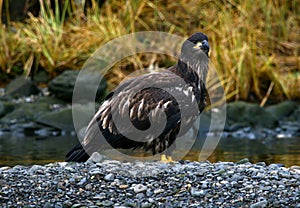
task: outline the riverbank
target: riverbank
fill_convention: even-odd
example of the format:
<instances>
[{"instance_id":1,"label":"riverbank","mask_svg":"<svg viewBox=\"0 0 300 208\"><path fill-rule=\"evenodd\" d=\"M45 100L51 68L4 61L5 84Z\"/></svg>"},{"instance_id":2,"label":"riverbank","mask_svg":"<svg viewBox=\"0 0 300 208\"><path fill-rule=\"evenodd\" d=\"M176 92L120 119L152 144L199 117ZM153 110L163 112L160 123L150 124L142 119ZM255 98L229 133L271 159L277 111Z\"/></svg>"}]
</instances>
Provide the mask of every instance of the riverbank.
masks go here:
<instances>
[{"instance_id":1,"label":"riverbank","mask_svg":"<svg viewBox=\"0 0 300 208\"><path fill-rule=\"evenodd\" d=\"M36 165L28 167L24 166L6 167L0 168L0 179L1 183L0 194L0 200L3 207L17 206L42 207L142 207L247 207L300 207L300 166L286 168L276 164L267 165L263 162L252 164L245 160L236 163L228 162L211 163L207 162L194 162L184 161L172 163L148 162L136 162L132 163L107 160L100 163L53 163L43 166Z\"/></svg>"}]
</instances>

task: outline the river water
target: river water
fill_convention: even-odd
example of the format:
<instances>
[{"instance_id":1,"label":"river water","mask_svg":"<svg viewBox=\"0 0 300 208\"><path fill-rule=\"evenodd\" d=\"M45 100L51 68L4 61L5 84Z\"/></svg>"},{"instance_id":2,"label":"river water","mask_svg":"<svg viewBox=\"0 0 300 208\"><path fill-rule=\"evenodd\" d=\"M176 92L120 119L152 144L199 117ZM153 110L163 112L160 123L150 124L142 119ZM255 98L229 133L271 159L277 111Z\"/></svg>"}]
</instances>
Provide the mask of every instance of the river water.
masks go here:
<instances>
[{"instance_id":1,"label":"river water","mask_svg":"<svg viewBox=\"0 0 300 208\"><path fill-rule=\"evenodd\" d=\"M252 140L246 139L226 138L222 138L217 147L208 158L209 162L226 161L230 161L235 162L247 157L252 163L264 161L268 164L273 163L277 163L285 165L287 167L294 165L300 166L300 138L292 138L256 139ZM0 135L0 166L28 165L39 164L45 164L58 161L64 161L65 155L70 148L77 143L77 137L69 135L50 137L31 137L19 135L7 135ZM198 161L200 149L194 148L183 159L194 161Z\"/></svg>"}]
</instances>

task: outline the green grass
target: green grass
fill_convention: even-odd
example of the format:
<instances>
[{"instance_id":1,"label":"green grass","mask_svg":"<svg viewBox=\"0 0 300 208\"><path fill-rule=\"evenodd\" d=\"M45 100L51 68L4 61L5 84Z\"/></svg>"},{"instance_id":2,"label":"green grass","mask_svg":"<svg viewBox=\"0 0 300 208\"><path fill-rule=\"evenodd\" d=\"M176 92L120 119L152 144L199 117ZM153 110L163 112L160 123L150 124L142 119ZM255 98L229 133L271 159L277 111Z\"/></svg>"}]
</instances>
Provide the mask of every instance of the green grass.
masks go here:
<instances>
[{"instance_id":1,"label":"green grass","mask_svg":"<svg viewBox=\"0 0 300 208\"><path fill-rule=\"evenodd\" d=\"M41 0L42 6L41 14L38 18L32 16L24 23L11 23L11 26L0 26L0 71L3 81L22 73L26 75L33 74L39 69L45 69L51 79L65 69L79 69L87 58L97 49L108 41L119 36L135 32L153 30L169 32L187 37L197 31L202 31L209 36L211 48L211 59L218 72L227 95L227 100L245 100L259 102L263 105L268 99L275 102L287 99L300 100L300 15L300 0L289 1L285 0L248 0L244 1L236 0L211 1L183 0L177 2L158 0L154 1L146 0L139 0L107 1L101 9L94 8L89 11L87 16L83 19L81 8L74 9L73 5L66 0L62 11L52 10ZM164 66L175 60L167 56L155 54L139 54L127 58L112 68L111 72L107 77L111 88L133 71L154 63ZM71 16L65 19L65 14L72 5L74 10ZM0 0L0 6L4 3Z\"/></svg>"}]
</instances>

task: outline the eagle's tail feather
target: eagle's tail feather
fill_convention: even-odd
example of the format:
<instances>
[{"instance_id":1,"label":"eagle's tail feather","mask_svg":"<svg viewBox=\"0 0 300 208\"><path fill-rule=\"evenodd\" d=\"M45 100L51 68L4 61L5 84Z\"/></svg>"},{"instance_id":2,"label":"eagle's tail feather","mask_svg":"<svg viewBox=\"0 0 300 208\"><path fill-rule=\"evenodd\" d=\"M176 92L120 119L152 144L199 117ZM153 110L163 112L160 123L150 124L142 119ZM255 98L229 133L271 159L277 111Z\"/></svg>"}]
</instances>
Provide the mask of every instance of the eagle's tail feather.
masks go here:
<instances>
[{"instance_id":1,"label":"eagle's tail feather","mask_svg":"<svg viewBox=\"0 0 300 208\"><path fill-rule=\"evenodd\" d=\"M69 162L84 162L88 160L89 159L89 155L88 154L84 149L80 143L78 144L72 149L67 153L66 157L66 161Z\"/></svg>"}]
</instances>

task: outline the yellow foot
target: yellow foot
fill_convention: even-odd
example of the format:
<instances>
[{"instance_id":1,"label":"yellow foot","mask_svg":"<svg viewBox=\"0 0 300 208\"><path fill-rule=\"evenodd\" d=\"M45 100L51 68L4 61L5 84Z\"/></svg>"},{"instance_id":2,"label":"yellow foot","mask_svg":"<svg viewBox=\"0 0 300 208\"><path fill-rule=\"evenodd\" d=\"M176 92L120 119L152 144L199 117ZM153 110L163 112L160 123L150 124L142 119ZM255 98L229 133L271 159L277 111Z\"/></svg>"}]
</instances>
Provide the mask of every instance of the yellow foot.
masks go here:
<instances>
[{"instance_id":1,"label":"yellow foot","mask_svg":"<svg viewBox=\"0 0 300 208\"><path fill-rule=\"evenodd\" d=\"M163 155L162 153L160 162L175 162L172 157L173 156L168 156L164 154Z\"/></svg>"}]
</instances>

